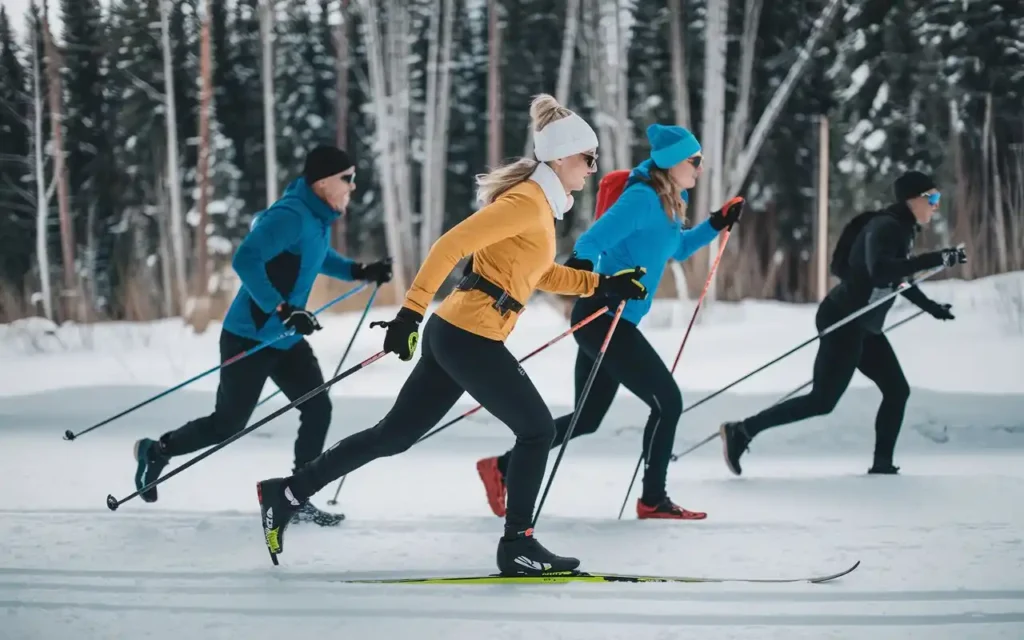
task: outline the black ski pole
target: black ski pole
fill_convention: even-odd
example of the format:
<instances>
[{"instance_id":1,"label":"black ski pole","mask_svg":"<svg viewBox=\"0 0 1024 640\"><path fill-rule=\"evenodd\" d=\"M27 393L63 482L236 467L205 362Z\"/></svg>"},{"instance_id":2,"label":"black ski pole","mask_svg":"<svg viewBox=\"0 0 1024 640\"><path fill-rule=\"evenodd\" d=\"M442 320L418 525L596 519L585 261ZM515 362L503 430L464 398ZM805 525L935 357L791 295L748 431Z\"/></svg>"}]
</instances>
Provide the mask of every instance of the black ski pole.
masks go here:
<instances>
[{"instance_id":1,"label":"black ski pole","mask_svg":"<svg viewBox=\"0 0 1024 640\"><path fill-rule=\"evenodd\" d=\"M358 322L354 332L335 370L333 375L337 375L346 359L348 354L352 347L362 325L368 313L379 290L380 286L379 283L375 288L370 297ZM272 398L281 393L280 388L273 392L273 393L257 403L256 407L263 405Z\"/></svg>"},{"instance_id":2,"label":"black ski pole","mask_svg":"<svg viewBox=\"0 0 1024 640\"><path fill-rule=\"evenodd\" d=\"M262 342L255 346L226 360L220 364L190 378L162 392L132 406L116 414L77 433L67 430L64 435L64 440L73 441L78 437L90 432L174 392L208 375L218 371L255 353L268 347L278 341L295 334L294 329L289 329L272 339ZM330 301L313 312L316 316L329 307L361 291L367 285L364 283Z\"/></svg>"},{"instance_id":3,"label":"black ski pole","mask_svg":"<svg viewBox=\"0 0 1024 640\"><path fill-rule=\"evenodd\" d=\"M565 452L590 390L592 386L612 336L627 302L622 301L619 305L592 367L578 401L569 425L565 434L551 472L534 515L532 526L535 527L541 511Z\"/></svg>"},{"instance_id":4,"label":"black ski pole","mask_svg":"<svg viewBox=\"0 0 1024 640\"><path fill-rule=\"evenodd\" d=\"M821 333L768 363L724 387L703 398L696 403L683 410L684 414L725 391L784 358L801 348L825 335L868 309L866 308L827 328ZM671 461L673 462L721 436L717 430L679 454L672 454ZM888 331L895 328L908 321L921 315L925 311L920 311L888 327L883 331ZM808 382L779 400L775 404L782 402L812 383ZM929 274L923 277L919 281L933 274Z\"/></svg>"},{"instance_id":5,"label":"black ski pole","mask_svg":"<svg viewBox=\"0 0 1024 640\"><path fill-rule=\"evenodd\" d=\"M119 506L167 480L213 454L293 408L328 389L334 384L371 364L386 355L386 351L381 351L329 380L250 426L236 433L227 439L205 451L167 474L157 479L138 490L119 500L112 495L107 496L106 502L109 509L115 511Z\"/></svg>"}]
</instances>

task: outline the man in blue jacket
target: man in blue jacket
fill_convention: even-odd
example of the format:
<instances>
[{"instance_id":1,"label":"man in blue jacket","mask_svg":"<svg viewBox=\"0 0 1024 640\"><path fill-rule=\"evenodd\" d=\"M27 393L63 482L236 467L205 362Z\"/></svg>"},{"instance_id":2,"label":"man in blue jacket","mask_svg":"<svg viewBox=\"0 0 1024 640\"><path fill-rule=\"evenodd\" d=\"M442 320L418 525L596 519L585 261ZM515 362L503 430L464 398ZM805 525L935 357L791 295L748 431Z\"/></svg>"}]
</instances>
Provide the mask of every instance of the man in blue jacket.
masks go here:
<instances>
[{"instance_id":1,"label":"man in blue jacket","mask_svg":"<svg viewBox=\"0 0 1024 640\"><path fill-rule=\"evenodd\" d=\"M144 438L135 443L136 470L135 483L138 490L158 478L171 457L188 454L216 444L244 429L256 406L267 378L271 379L291 401L325 383L319 364L305 337L322 327L305 307L316 277L320 274L347 281L363 280L383 284L392 278L390 259L363 265L338 254L330 246L330 227L346 209L355 186L355 167L345 150L321 145L308 153L302 175L287 187L283 196L255 218L250 231L237 249L232 264L243 283L226 314L220 338L220 355L223 362L293 329L295 333L221 370L214 412L162 435L158 440ZM300 424L294 450L295 470L322 453L331 418L331 405L328 393L320 393L300 405ZM326 513L307 503L294 518L330 527L339 523L344 516ZM140 494L145 502L157 501L156 487Z\"/></svg>"}]
</instances>

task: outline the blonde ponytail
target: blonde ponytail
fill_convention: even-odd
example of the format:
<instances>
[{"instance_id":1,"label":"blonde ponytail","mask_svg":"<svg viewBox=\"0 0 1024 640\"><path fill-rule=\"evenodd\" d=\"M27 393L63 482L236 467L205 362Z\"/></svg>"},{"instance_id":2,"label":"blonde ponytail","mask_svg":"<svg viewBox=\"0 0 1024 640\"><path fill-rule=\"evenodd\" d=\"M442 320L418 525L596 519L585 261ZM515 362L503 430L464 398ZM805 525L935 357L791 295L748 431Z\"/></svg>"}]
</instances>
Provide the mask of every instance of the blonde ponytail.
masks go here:
<instances>
[{"instance_id":1,"label":"blonde ponytail","mask_svg":"<svg viewBox=\"0 0 1024 640\"><path fill-rule=\"evenodd\" d=\"M485 174L477 174L476 179L478 201L483 205L490 204L506 191L526 180L532 175L539 163L536 159L523 157L500 166ZM559 104L555 98L548 94L541 94L534 97L529 110L533 131L538 132L551 123L574 114L571 110Z\"/></svg>"}]
</instances>

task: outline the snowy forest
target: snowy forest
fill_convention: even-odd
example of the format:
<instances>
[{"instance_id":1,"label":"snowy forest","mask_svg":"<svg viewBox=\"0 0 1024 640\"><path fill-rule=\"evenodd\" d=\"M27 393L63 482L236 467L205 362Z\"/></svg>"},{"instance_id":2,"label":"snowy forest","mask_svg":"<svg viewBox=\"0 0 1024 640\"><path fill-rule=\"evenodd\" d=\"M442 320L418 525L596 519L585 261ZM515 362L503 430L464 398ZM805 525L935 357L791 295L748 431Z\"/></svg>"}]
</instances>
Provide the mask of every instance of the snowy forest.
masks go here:
<instances>
[{"instance_id":1,"label":"snowy forest","mask_svg":"<svg viewBox=\"0 0 1024 640\"><path fill-rule=\"evenodd\" d=\"M687 215L694 224L734 194L749 202L715 277L714 299L765 298L796 302L816 301L815 258L855 213L889 203L892 181L905 169L932 172L944 193L941 214L921 236L918 250L964 242L971 260L956 275L965 279L1024 268L1024 4L1018 0L152 0L36 0L22 16L0 9L0 323L36 314L60 321L139 320L181 315L199 326L222 313L238 285L229 262L250 221L300 173L305 151L322 141L343 146L357 158L358 191L334 236L336 249L359 260L392 256L397 267L393 288L401 293L436 237L474 211L474 176L506 159L530 153L528 103L537 93L550 93L594 124L601 139L599 171L559 227L561 261L592 217L597 180L609 170L628 168L648 155L644 129L653 122L682 124L698 134L708 163ZM667 274L657 295L679 297L699 293L714 245Z\"/></svg>"}]
</instances>

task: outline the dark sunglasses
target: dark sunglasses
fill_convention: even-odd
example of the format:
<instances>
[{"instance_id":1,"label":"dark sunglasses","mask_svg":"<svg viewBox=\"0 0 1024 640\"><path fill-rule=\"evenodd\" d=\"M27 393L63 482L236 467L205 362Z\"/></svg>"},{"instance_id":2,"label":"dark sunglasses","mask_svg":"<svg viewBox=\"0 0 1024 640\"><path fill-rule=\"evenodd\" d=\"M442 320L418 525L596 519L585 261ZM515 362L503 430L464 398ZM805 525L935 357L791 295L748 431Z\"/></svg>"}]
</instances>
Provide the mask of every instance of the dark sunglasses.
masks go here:
<instances>
[{"instance_id":1,"label":"dark sunglasses","mask_svg":"<svg viewBox=\"0 0 1024 640\"><path fill-rule=\"evenodd\" d=\"M593 169L596 165L598 159L598 155L585 154L581 154L583 157L589 169Z\"/></svg>"},{"instance_id":2,"label":"dark sunglasses","mask_svg":"<svg viewBox=\"0 0 1024 640\"><path fill-rule=\"evenodd\" d=\"M350 174L344 174L340 176L342 180L350 184L354 184L356 176L356 173Z\"/></svg>"},{"instance_id":3,"label":"dark sunglasses","mask_svg":"<svg viewBox=\"0 0 1024 640\"><path fill-rule=\"evenodd\" d=\"M926 196L928 200L929 205L933 206L937 206L939 204L941 197L941 193L938 192L930 194Z\"/></svg>"},{"instance_id":4,"label":"dark sunglasses","mask_svg":"<svg viewBox=\"0 0 1024 640\"><path fill-rule=\"evenodd\" d=\"M702 156L694 156L687 159L687 161L691 163L695 168L699 168L702 164L703 158Z\"/></svg>"}]
</instances>

